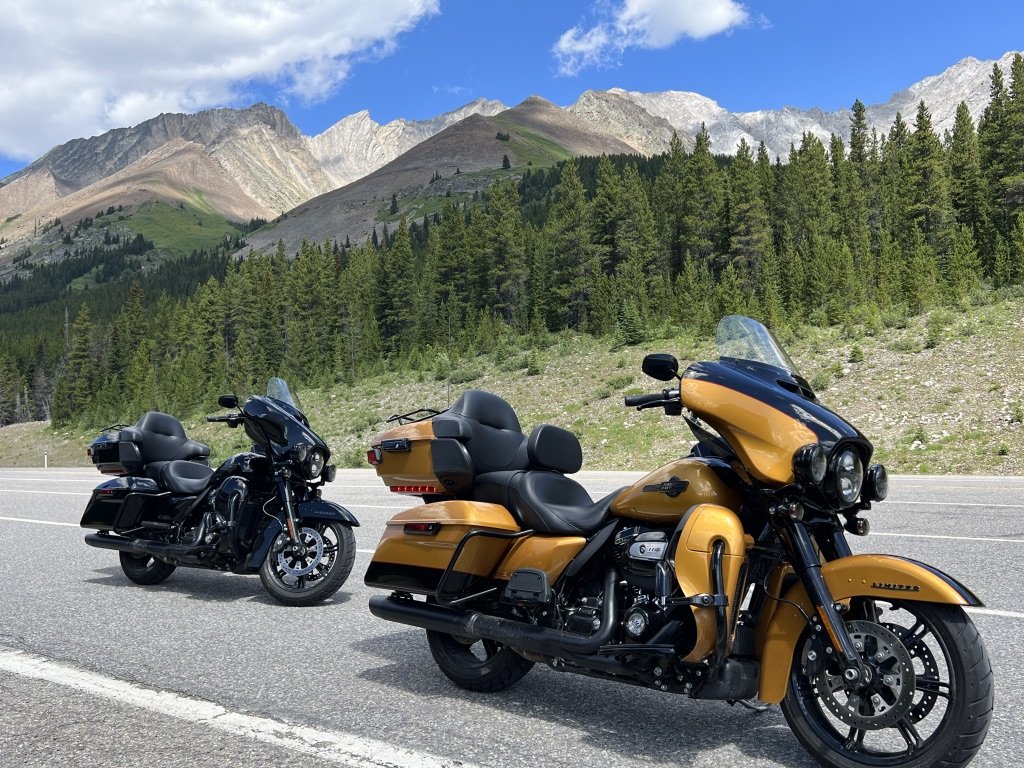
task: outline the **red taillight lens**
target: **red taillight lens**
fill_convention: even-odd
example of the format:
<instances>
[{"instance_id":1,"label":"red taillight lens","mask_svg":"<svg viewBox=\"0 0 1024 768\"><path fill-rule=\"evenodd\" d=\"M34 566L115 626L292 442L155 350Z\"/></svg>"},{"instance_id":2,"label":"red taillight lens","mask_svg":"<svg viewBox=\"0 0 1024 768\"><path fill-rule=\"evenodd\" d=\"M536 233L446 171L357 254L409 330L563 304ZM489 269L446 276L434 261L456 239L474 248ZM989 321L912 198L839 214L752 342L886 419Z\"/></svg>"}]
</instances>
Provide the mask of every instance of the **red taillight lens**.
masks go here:
<instances>
[{"instance_id":1,"label":"red taillight lens","mask_svg":"<svg viewBox=\"0 0 1024 768\"><path fill-rule=\"evenodd\" d=\"M415 522L404 524L404 533L412 535L435 535L440 531L441 525L437 522Z\"/></svg>"},{"instance_id":2,"label":"red taillight lens","mask_svg":"<svg viewBox=\"0 0 1024 768\"><path fill-rule=\"evenodd\" d=\"M367 460L370 464L375 466L380 464L382 461L382 453L380 447L375 447L367 450Z\"/></svg>"}]
</instances>

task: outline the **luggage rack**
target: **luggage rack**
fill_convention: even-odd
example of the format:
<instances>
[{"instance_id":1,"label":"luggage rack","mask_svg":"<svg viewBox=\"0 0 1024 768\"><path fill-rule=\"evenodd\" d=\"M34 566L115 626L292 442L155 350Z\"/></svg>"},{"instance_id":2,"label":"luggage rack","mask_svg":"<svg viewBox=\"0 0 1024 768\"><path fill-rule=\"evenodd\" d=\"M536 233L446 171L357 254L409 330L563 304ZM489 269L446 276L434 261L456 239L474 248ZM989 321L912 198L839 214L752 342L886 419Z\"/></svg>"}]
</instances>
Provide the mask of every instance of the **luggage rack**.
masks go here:
<instances>
[{"instance_id":1,"label":"luggage rack","mask_svg":"<svg viewBox=\"0 0 1024 768\"><path fill-rule=\"evenodd\" d=\"M403 414L395 414L384 420L389 424L396 422L400 425L408 424L426 420L440 414L442 412L429 408L422 408Z\"/></svg>"}]
</instances>

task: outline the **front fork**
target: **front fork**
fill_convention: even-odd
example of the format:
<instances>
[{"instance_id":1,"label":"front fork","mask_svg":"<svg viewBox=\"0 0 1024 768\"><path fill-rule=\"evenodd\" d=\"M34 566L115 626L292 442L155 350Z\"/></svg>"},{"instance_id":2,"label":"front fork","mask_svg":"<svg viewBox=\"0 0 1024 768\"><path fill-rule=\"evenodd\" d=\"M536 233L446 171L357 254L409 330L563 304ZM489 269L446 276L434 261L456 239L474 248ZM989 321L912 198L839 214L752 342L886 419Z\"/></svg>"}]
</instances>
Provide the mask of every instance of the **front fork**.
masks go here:
<instances>
[{"instance_id":1,"label":"front fork","mask_svg":"<svg viewBox=\"0 0 1024 768\"><path fill-rule=\"evenodd\" d=\"M278 475L277 481L279 498L280 498L285 511L285 523L289 538L289 542L293 547L300 545L298 519L295 513L291 488L290 484L286 476Z\"/></svg>"},{"instance_id":2,"label":"front fork","mask_svg":"<svg viewBox=\"0 0 1024 768\"><path fill-rule=\"evenodd\" d=\"M804 585L816 613L811 619L813 631L818 634L824 631L831 643L826 646L826 653L835 653L845 681L849 684L866 683L868 673L861 656L847 632L842 615L847 609L841 604L833 601L831 593L821 573L821 564L818 552L815 548L805 525L799 521L793 521L780 532L790 550L794 569ZM844 536L832 536L828 544L836 556L841 557L852 554Z\"/></svg>"}]
</instances>

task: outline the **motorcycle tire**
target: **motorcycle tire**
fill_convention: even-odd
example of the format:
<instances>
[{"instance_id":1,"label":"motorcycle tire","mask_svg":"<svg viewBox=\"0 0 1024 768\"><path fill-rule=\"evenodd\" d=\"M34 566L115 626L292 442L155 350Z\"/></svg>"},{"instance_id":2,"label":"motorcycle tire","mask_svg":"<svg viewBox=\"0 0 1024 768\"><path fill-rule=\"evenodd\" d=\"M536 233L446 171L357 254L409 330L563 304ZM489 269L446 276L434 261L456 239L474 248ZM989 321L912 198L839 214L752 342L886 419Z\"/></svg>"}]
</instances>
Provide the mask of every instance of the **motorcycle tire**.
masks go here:
<instances>
[{"instance_id":1,"label":"motorcycle tire","mask_svg":"<svg viewBox=\"0 0 1024 768\"><path fill-rule=\"evenodd\" d=\"M176 566L148 555L135 555L124 552L119 552L120 563L122 570L129 580L137 584L147 586L159 584L168 578L175 571Z\"/></svg>"},{"instance_id":2,"label":"motorcycle tire","mask_svg":"<svg viewBox=\"0 0 1024 768\"><path fill-rule=\"evenodd\" d=\"M433 658L443 673L459 687L476 692L495 692L507 688L521 680L533 666L533 662L526 659L502 644L491 640L475 640L468 638L459 638L446 633L426 630L427 640Z\"/></svg>"},{"instance_id":3,"label":"motorcycle tire","mask_svg":"<svg viewBox=\"0 0 1024 768\"><path fill-rule=\"evenodd\" d=\"M956 767L966 765L980 748L992 718L994 694L990 660L982 640L972 621L960 607L911 601L893 602L877 622L850 622L860 636L866 663L889 656L874 668L876 683L872 689L848 697L837 671L827 669L812 679L802 670L807 645L799 642L782 711L799 742L827 768L862 768L866 766L897 768ZM914 678L899 677L909 657Z\"/></svg>"},{"instance_id":4,"label":"motorcycle tire","mask_svg":"<svg viewBox=\"0 0 1024 768\"><path fill-rule=\"evenodd\" d=\"M269 553L259 571L261 582L268 593L277 601L287 606L309 606L321 603L339 590L351 573L356 553L355 538L351 528L334 521L311 521L302 523L300 534L306 543L315 546L318 538L323 547L319 558L291 559L285 549L279 554ZM297 575L307 570L307 574Z\"/></svg>"}]
</instances>

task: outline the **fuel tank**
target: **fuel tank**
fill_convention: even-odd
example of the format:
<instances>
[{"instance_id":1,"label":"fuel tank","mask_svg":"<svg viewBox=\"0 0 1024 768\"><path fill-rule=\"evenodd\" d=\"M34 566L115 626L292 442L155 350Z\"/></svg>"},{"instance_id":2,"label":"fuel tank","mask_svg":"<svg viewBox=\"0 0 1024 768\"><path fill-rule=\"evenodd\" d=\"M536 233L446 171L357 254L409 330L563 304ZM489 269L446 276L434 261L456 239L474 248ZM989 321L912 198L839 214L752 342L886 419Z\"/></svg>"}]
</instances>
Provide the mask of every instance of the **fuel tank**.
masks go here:
<instances>
[{"instance_id":1,"label":"fuel tank","mask_svg":"<svg viewBox=\"0 0 1024 768\"><path fill-rule=\"evenodd\" d=\"M621 517L653 524L674 526L692 506L700 504L715 504L738 512L742 503L738 487L741 481L729 464L717 458L701 457L688 457L671 462L652 472L619 493L611 504L611 513Z\"/></svg>"}]
</instances>

